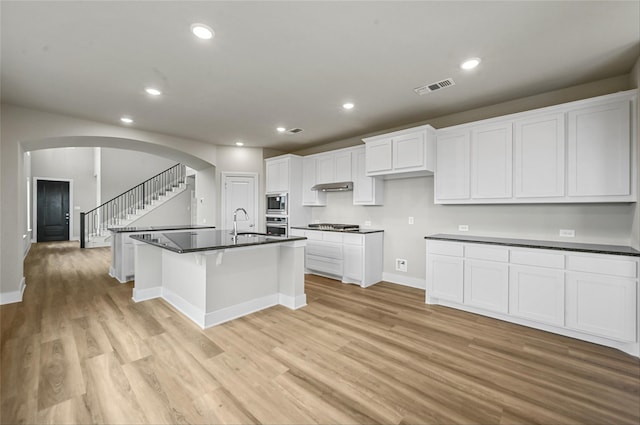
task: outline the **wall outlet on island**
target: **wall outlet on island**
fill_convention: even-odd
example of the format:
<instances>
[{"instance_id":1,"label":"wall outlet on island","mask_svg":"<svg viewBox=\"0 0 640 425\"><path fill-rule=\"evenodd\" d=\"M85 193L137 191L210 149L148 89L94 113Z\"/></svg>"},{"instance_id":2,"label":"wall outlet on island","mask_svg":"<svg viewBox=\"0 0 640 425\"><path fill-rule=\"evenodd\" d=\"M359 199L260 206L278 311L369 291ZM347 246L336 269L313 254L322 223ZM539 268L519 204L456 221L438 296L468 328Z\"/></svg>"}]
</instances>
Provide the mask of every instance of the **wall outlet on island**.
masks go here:
<instances>
[{"instance_id":1,"label":"wall outlet on island","mask_svg":"<svg viewBox=\"0 0 640 425\"><path fill-rule=\"evenodd\" d=\"M396 259L396 267L395 267L397 271L407 272L407 260L405 259Z\"/></svg>"},{"instance_id":2,"label":"wall outlet on island","mask_svg":"<svg viewBox=\"0 0 640 425\"><path fill-rule=\"evenodd\" d=\"M469 230L469 226L467 225L458 225L458 231L467 231Z\"/></svg>"},{"instance_id":3,"label":"wall outlet on island","mask_svg":"<svg viewBox=\"0 0 640 425\"><path fill-rule=\"evenodd\" d=\"M562 237L575 237L575 230L573 229L560 229L559 232L559 236Z\"/></svg>"},{"instance_id":4,"label":"wall outlet on island","mask_svg":"<svg viewBox=\"0 0 640 425\"><path fill-rule=\"evenodd\" d=\"M408 224L412 225L413 223L414 225L414 217L410 216L408 218Z\"/></svg>"},{"instance_id":5,"label":"wall outlet on island","mask_svg":"<svg viewBox=\"0 0 640 425\"><path fill-rule=\"evenodd\" d=\"M370 220L366 220L364 223L364 226L367 227L371 227L371 222Z\"/></svg>"}]
</instances>

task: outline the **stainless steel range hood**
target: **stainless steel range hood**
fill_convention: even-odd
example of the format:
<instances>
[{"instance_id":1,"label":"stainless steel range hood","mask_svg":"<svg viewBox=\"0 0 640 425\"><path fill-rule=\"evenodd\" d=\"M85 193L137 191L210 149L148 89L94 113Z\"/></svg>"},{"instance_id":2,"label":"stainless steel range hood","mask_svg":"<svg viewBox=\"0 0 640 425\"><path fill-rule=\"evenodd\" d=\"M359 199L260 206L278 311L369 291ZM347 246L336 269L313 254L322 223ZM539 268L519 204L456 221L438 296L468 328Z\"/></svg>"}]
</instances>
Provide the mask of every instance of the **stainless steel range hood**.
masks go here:
<instances>
[{"instance_id":1,"label":"stainless steel range hood","mask_svg":"<svg viewBox=\"0 0 640 425\"><path fill-rule=\"evenodd\" d=\"M312 187L311 190L327 192L349 191L353 191L353 182L340 182L338 183L330 183L318 184Z\"/></svg>"}]
</instances>

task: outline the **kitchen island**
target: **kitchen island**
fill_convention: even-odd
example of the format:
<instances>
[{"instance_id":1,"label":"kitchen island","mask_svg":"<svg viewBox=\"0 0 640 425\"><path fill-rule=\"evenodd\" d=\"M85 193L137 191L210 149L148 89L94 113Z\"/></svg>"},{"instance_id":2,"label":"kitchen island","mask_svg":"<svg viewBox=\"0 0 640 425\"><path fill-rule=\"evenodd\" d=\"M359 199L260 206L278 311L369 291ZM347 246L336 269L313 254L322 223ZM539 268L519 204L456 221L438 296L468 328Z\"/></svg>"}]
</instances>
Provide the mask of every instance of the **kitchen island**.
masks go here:
<instances>
[{"instance_id":1,"label":"kitchen island","mask_svg":"<svg viewBox=\"0 0 640 425\"><path fill-rule=\"evenodd\" d=\"M307 238L301 237L279 238L256 233L239 233L236 237L228 230L201 229L192 231L169 233L154 233L131 236L135 244L135 264L136 274L132 299L137 302L161 297L204 329L278 304L297 309L306 305L306 296L304 292L304 250Z\"/></svg>"}]
</instances>

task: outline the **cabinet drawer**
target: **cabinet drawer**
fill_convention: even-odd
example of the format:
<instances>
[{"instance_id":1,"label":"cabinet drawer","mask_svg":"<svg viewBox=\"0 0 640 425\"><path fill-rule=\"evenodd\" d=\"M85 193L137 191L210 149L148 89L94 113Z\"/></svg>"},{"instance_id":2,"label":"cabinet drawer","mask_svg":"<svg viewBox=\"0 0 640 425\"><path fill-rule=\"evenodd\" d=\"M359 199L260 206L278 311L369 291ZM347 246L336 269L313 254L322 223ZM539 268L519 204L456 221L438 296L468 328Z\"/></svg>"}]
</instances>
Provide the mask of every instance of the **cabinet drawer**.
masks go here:
<instances>
[{"instance_id":1,"label":"cabinet drawer","mask_svg":"<svg viewBox=\"0 0 640 425\"><path fill-rule=\"evenodd\" d=\"M569 255L567 258L567 269L573 271L577 271L623 277L628 277L633 278L637 277L637 262L624 257L615 258L614 256L583 256Z\"/></svg>"},{"instance_id":2,"label":"cabinet drawer","mask_svg":"<svg viewBox=\"0 0 640 425\"><path fill-rule=\"evenodd\" d=\"M509 248L498 247L486 245L467 244L465 247L465 258L485 260L503 262L509 262Z\"/></svg>"},{"instance_id":3,"label":"cabinet drawer","mask_svg":"<svg viewBox=\"0 0 640 425\"><path fill-rule=\"evenodd\" d=\"M342 260L343 257L342 252L342 246L336 244L328 243L308 242L306 246L306 254L311 255L329 258Z\"/></svg>"},{"instance_id":4,"label":"cabinet drawer","mask_svg":"<svg viewBox=\"0 0 640 425\"><path fill-rule=\"evenodd\" d=\"M435 254L462 257L464 251L463 246L464 245L460 243L429 240L427 243L427 254Z\"/></svg>"},{"instance_id":5,"label":"cabinet drawer","mask_svg":"<svg viewBox=\"0 0 640 425\"><path fill-rule=\"evenodd\" d=\"M343 239L343 235L341 233L335 232L322 232L323 234L323 240L326 241L331 242L342 243Z\"/></svg>"},{"instance_id":6,"label":"cabinet drawer","mask_svg":"<svg viewBox=\"0 0 640 425\"><path fill-rule=\"evenodd\" d=\"M340 276L343 274L343 263L341 259L334 259L307 254L306 257L306 269L313 270L333 275Z\"/></svg>"},{"instance_id":7,"label":"cabinet drawer","mask_svg":"<svg viewBox=\"0 0 640 425\"><path fill-rule=\"evenodd\" d=\"M323 232L319 231L305 231L305 236L310 240L317 240L321 241L323 238Z\"/></svg>"},{"instance_id":8,"label":"cabinet drawer","mask_svg":"<svg viewBox=\"0 0 640 425\"><path fill-rule=\"evenodd\" d=\"M510 262L514 264L527 265L552 268L563 269L565 265L565 259L563 254L541 250L526 251L514 249L516 250L511 250L510 257Z\"/></svg>"},{"instance_id":9,"label":"cabinet drawer","mask_svg":"<svg viewBox=\"0 0 640 425\"><path fill-rule=\"evenodd\" d=\"M352 234L344 234L343 237L343 241L345 244L356 245L363 245L364 236L360 235Z\"/></svg>"}]
</instances>

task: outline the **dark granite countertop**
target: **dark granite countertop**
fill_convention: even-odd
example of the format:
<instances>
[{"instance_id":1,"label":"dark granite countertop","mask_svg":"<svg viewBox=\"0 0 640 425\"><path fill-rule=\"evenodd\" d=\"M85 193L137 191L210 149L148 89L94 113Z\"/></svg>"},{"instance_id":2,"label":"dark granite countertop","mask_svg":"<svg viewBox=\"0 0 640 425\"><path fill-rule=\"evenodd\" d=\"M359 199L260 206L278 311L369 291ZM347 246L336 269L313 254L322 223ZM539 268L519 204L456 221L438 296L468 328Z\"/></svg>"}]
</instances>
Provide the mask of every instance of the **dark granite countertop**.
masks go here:
<instances>
[{"instance_id":1,"label":"dark granite countertop","mask_svg":"<svg viewBox=\"0 0 640 425\"><path fill-rule=\"evenodd\" d=\"M179 230L202 229L214 229L216 226L192 225L163 225L159 226L121 227L109 227L108 230L114 233L128 233L151 232L166 231Z\"/></svg>"},{"instance_id":2,"label":"dark granite countertop","mask_svg":"<svg viewBox=\"0 0 640 425\"><path fill-rule=\"evenodd\" d=\"M340 230L322 229L313 227L305 226L291 226L292 229L310 230L317 231L339 232L340 233L364 234L373 233L384 232L384 230L379 229L361 228L358 230Z\"/></svg>"},{"instance_id":3,"label":"dark granite countertop","mask_svg":"<svg viewBox=\"0 0 640 425\"><path fill-rule=\"evenodd\" d=\"M425 236L425 239L461 242L466 242L508 246L530 248L548 249L552 250L571 251L616 255L634 256L640 257L640 251L628 246L597 244L536 240L504 238L477 236L470 236L443 234L436 234L434 235Z\"/></svg>"},{"instance_id":4,"label":"dark granite countertop","mask_svg":"<svg viewBox=\"0 0 640 425\"><path fill-rule=\"evenodd\" d=\"M140 241L178 253L188 253L206 251L270 244L284 243L293 241L306 240L306 237L290 237L286 238L269 236L265 234L257 233L239 232L238 236L234 238L229 230L200 229L195 231L168 233L149 233L129 236L132 239Z\"/></svg>"}]
</instances>

